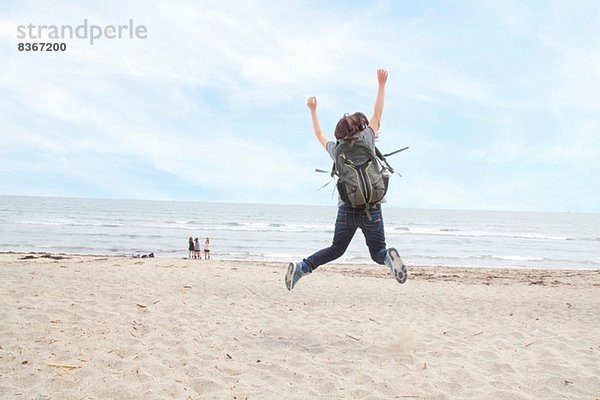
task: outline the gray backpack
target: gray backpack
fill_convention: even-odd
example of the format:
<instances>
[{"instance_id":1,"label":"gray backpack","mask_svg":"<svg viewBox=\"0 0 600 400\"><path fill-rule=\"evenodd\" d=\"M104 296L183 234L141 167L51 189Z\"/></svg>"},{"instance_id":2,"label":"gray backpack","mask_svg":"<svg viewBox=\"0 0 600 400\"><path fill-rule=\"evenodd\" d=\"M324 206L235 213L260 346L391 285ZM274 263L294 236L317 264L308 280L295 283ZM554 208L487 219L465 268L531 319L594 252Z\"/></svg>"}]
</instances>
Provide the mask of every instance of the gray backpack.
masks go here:
<instances>
[{"instance_id":1,"label":"gray backpack","mask_svg":"<svg viewBox=\"0 0 600 400\"><path fill-rule=\"evenodd\" d=\"M378 157L379 151L368 144L364 137L364 130L351 138L338 141L334 151L334 164L332 170L332 176L337 176L337 189L343 202L353 208L364 208L368 214L368 209L382 200L387 192L389 177L389 171L393 172L385 160ZM382 161L386 163L386 167L382 165Z\"/></svg>"}]
</instances>

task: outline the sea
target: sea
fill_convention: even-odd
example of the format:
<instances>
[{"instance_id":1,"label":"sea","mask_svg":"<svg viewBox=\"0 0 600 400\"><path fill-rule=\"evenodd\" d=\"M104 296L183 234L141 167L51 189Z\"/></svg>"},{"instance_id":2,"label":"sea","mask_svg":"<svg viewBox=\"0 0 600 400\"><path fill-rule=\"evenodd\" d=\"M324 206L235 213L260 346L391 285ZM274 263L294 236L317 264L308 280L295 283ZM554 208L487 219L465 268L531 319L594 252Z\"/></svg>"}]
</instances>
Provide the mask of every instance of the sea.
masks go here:
<instances>
[{"instance_id":1,"label":"sea","mask_svg":"<svg viewBox=\"0 0 600 400\"><path fill-rule=\"evenodd\" d=\"M49 197L0 196L0 252L50 252L54 253L135 256L153 253L157 257L188 257L188 237L198 237L201 243L210 237L212 258L228 260L272 261L283 262L298 261L331 243L337 209L335 205L326 206L247 204L199 202L68 198ZM383 206L387 247L396 247L407 265L571 269L600 269L600 214L421 209L392 208ZM336 262L346 263L371 263L369 253L359 229L345 255Z\"/></svg>"}]
</instances>

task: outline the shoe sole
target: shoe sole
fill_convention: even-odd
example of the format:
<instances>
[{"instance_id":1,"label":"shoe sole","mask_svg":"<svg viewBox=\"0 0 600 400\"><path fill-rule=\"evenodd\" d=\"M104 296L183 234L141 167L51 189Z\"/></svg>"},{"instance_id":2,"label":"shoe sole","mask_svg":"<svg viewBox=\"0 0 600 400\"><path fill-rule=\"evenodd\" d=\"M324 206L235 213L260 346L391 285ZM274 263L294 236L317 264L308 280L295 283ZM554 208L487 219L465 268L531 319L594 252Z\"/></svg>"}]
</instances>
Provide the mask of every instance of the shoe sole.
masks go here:
<instances>
[{"instance_id":1,"label":"shoe sole","mask_svg":"<svg viewBox=\"0 0 600 400\"><path fill-rule=\"evenodd\" d=\"M287 272L285 278L285 283L288 290L292 290L294 286L293 283L293 277L295 273L296 269L296 264L291 262L288 266Z\"/></svg>"},{"instance_id":2,"label":"shoe sole","mask_svg":"<svg viewBox=\"0 0 600 400\"><path fill-rule=\"evenodd\" d=\"M405 283L408 275L407 269L400 256L398 252L395 248L388 249L388 253L392 261L393 267L393 273L396 280L401 284ZM400 268L397 266L400 265Z\"/></svg>"}]
</instances>

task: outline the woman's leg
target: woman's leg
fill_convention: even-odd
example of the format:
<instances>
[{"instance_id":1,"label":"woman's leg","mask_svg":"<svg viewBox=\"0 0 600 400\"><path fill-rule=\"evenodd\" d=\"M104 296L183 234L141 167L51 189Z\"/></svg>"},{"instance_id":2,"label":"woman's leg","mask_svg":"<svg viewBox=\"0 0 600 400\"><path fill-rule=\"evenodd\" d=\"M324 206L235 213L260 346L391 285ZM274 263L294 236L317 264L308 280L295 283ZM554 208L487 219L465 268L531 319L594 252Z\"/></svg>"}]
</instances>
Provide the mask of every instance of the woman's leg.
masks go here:
<instances>
[{"instance_id":1,"label":"woman's leg","mask_svg":"<svg viewBox=\"0 0 600 400\"><path fill-rule=\"evenodd\" d=\"M353 210L345 205L339 207L335 225L334 235L332 245L327 248L320 250L307 258L303 260L310 267L311 271L322 265L323 265L340 257L344 254L352 239L356 231L357 227Z\"/></svg>"},{"instance_id":2,"label":"woman's leg","mask_svg":"<svg viewBox=\"0 0 600 400\"><path fill-rule=\"evenodd\" d=\"M379 264L383 264L386 256L386 247L384 227L383 216L382 217L381 205L378 205L370 210L371 219L364 213L361 214L359 220L359 225L364 235L366 244L367 244L372 260Z\"/></svg>"}]
</instances>

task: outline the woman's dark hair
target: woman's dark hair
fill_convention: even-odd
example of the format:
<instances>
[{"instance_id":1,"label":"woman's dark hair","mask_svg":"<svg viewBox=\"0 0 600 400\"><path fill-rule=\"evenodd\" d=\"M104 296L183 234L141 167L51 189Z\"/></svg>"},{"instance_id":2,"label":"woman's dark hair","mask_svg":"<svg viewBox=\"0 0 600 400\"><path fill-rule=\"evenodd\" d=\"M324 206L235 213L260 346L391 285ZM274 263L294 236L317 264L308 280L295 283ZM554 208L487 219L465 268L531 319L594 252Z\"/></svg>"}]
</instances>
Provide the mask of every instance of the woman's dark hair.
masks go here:
<instances>
[{"instance_id":1,"label":"woman's dark hair","mask_svg":"<svg viewBox=\"0 0 600 400\"><path fill-rule=\"evenodd\" d=\"M364 114L360 112L357 112L351 115L346 114L339 120L337 124L335 129L334 134L337 140L348 139L365 129L368 125L368 120Z\"/></svg>"}]
</instances>

